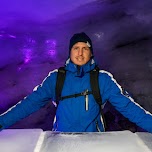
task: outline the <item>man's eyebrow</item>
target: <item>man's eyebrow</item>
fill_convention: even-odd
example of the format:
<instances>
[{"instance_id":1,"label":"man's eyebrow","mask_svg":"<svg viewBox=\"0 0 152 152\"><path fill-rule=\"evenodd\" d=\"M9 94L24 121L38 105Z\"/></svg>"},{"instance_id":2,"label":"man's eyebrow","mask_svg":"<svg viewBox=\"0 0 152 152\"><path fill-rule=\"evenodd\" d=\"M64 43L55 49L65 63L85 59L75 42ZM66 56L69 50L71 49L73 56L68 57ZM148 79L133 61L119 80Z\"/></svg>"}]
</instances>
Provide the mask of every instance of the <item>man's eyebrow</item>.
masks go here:
<instances>
[{"instance_id":1,"label":"man's eyebrow","mask_svg":"<svg viewBox=\"0 0 152 152\"><path fill-rule=\"evenodd\" d=\"M84 46L86 47L82 47L85 48L91 48L87 46Z\"/></svg>"}]
</instances>

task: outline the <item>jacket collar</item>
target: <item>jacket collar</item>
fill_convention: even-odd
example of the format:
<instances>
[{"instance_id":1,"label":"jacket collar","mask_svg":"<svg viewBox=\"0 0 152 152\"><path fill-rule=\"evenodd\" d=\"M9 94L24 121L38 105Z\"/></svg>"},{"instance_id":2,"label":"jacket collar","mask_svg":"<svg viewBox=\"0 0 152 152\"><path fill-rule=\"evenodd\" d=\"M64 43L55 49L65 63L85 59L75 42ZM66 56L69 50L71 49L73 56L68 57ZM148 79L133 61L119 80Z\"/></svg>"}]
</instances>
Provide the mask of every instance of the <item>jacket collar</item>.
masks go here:
<instances>
[{"instance_id":1,"label":"jacket collar","mask_svg":"<svg viewBox=\"0 0 152 152\"><path fill-rule=\"evenodd\" d=\"M84 65L80 66L74 64L70 59L70 58L66 61L65 66L65 68L66 70L71 72L75 74L75 76L82 77L85 73L89 72L95 68L96 64L93 58L88 62Z\"/></svg>"}]
</instances>

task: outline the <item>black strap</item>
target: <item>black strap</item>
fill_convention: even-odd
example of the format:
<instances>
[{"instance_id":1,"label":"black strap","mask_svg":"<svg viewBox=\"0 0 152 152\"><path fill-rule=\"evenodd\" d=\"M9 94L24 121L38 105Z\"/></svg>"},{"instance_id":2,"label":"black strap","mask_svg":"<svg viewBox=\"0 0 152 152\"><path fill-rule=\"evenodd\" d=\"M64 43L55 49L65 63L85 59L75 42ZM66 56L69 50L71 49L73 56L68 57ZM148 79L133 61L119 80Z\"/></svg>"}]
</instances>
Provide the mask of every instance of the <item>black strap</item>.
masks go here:
<instances>
[{"instance_id":1,"label":"black strap","mask_svg":"<svg viewBox=\"0 0 152 152\"><path fill-rule=\"evenodd\" d=\"M90 72L90 82L92 90L93 95L96 101L99 105L101 115L103 120L105 130L106 132L106 123L104 115L102 108L102 99L100 94L100 90L98 78L99 74L99 67L96 66L95 69Z\"/></svg>"},{"instance_id":2,"label":"black strap","mask_svg":"<svg viewBox=\"0 0 152 152\"><path fill-rule=\"evenodd\" d=\"M56 83L55 94L56 92L56 102L58 106L58 103L61 97L61 93L63 88L64 82L66 75L66 71L64 67L60 67L58 70L57 78Z\"/></svg>"},{"instance_id":3,"label":"black strap","mask_svg":"<svg viewBox=\"0 0 152 152\"><path fill-rule=\"evenodd\" d=\"M100 93L99 82L98 81L99 69L96 65L95 69L90 72L90 82L93 95L96 101L99 105L102 105L102 101Z\"/></svg>"},{"instance_id":4,"label":"black strap","mask_svg":"<svg viewBox=\"0 0 152 152\"><path fill-rule=\"evenodd\" d=\"M66 71L64 67L60 67L58 70L56 85L56 101L58 102L60 100L64 100L62 99L69 98L79 96L81 95L81 93L67 96L65 97L61 97L61 93L63 88L64 82L66 75ZM99 105L102 105L102 101L100 93L98 78L99 73L99 69L96 65L95 69L90 72L90 81L92 92L93 95L96 101Z\"/></svg>"},{"instance_id":5,"label":"black strap","mask_svg":"<svg viewBox=\"0 0 152 152\"><path fill-rule=\"evenodd\" d=\"M71 98L76 97L74 98L81 96L85 96L93 93L91 92L93 91L84 91L84 92L71 95L60 97L60 100L65 100L63 99Z\"/></svg>"}]
</instances>

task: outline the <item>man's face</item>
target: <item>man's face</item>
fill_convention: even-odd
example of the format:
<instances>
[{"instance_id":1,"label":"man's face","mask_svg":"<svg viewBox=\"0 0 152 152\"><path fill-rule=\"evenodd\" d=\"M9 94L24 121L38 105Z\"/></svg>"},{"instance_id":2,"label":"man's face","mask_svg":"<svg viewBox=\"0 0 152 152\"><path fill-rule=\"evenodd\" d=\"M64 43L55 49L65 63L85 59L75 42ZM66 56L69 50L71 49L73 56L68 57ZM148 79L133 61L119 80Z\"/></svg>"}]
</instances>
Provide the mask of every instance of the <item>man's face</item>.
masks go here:
<instances>
[{"instance_id":1,"label":"man's face","mask_svg":"<svg viewBox=\"0 0 152 152\"><path fill-rule=\"evenodd\" d=\"M91 51L87 44L88 43L81 42L79 42L74 45L73 46L71 50L70 57L71 61L75 64L81 66L87 63L90 59L92 55Z\"/></svg>"}]
</instances>

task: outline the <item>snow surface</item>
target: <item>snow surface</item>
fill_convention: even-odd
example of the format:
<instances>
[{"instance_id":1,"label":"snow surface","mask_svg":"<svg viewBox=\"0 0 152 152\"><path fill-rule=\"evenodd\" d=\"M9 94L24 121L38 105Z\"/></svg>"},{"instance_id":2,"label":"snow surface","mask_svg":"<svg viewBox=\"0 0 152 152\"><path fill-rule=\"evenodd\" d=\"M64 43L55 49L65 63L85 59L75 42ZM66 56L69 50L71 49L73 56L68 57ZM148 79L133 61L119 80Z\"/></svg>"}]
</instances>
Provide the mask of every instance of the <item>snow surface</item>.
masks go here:
<instances>
[{"instance_id":1,"label":"snow surface","mask_svg":"<svg viewBox=\"0 0 152 152\"><path fill-rule=\"evenodd\" d=\"M102 133L64 133L54 132L48 131L44 132L40 129L10 129L6 130L3 130L0 134L0 152L103 152L101 151L108 152L151 152L152 150L151 141L152 143L152 134L148 133L132 133L129 131L108 132Z\"/></svg>"},{"instance_id":2,"label":"snow surface","mask_svg":"<svg viewBox=\"0 0 152 152\"><path fill-rule=\"evenodd\" d=\"M47 151L54 152L101 152L101 151L108 152L150 152L150 151L143 141L135 134L132 133L128 131L124 131L122 132L116 132L96 133L84 133L80 134L74 133L65 134L60 133L58 134L50 132L46 132L46 138L44 141L44 143L41 152L49 152ZM152 142L152 137L151 140Z\"/></svg>"}]
</instances>

